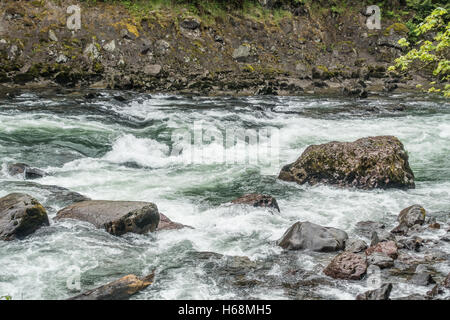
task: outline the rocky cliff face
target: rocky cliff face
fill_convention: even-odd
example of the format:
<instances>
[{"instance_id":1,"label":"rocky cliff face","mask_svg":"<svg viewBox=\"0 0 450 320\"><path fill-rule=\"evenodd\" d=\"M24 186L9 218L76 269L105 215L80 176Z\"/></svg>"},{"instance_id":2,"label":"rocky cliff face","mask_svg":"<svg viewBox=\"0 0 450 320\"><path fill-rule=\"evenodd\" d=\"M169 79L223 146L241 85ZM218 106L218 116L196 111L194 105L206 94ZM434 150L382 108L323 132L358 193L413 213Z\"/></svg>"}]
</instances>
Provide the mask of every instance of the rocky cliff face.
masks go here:
<instances>
[{"instance_id":1,"label":"rocky cliff face","mask_svg":"<svg viewBox=\"0 0 450 320\"><path fill-rule=\"evenodd\" d=\"M211 94L299 94L305 92L334 91L363 98L367 91L394 90L413 88L424 79L418 77L411 79L388 78L386 68L402 51L395 42L409 30L403 24L393 24L383 17L381 30L369 30L366 25L365 6L360 4L344 13L321 16L303 7L295 8L280 17L273 15L274 11L265 16L258 13L248 14L242 11L224 12L219 15L210 14L195 16L186 9L131 12L123 6L101 3L91 6L79 1L21 1L5 0L0 3L0 85L9 87L58 85L66 87L85 87L141 90L151 92L165 92ZM73 4L80 6L80 29L71 30L76 24L74 12L66 9Z\"/></svg>"}]
</instances>

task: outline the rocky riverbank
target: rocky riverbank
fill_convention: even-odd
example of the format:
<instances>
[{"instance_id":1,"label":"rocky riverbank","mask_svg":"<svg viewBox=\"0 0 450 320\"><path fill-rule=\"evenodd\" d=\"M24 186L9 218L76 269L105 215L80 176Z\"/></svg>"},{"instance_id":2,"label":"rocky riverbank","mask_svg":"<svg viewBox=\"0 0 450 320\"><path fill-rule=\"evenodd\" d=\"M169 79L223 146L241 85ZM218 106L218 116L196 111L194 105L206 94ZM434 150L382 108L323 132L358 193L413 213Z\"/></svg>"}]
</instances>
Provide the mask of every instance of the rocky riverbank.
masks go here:
<instances>
[{"instance_id":1,"label":"rocky riverbank","mask_svg":"<svg viewBox=\"0 0 450 320\"><path fill-rule=\"evenodd\" d=\"M97 3L91 6L83 1L19 1L7 0L0 3L0 89L49 87L131 89L139 91L210 95L298 95L306 93L334 93L361 98L375 92L410 91L421 85L426 89L429 81L424 74L415 74L405 77L387 73L387 67L403 52L397 41L408 33L408 28L401 23L382 16L380 31L367 29L366 4L359 2L338 14L332 11L322 15L306 5L285 8L283 12L260 8L250 12L236 10L198 15L184 8L144 11L137 14L118 4ZM80 7L81 29L70 30L66 24L70 15L66 8L75 4Z\"/></svg>"}]
</instances>

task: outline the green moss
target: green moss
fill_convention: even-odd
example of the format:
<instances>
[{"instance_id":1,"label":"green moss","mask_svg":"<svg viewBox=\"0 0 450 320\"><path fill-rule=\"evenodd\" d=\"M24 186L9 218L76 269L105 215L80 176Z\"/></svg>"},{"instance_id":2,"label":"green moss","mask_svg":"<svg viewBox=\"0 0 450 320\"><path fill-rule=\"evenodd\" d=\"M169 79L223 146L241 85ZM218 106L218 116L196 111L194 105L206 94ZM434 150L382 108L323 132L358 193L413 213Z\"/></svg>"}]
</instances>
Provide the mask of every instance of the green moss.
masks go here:
<instances>
[{"instance_id":1,"label":"green moss","mask_svg":"<svg viewBox=\"0 0 450 320\"><path fill-rule=\"evenodd\" d=\"M410 31L408 27L405 24L401 23L394 23L385 29L384 34L385 35L387 36L390 35L392 29L395 33L405 34L403 35L405 35L409 33Z\"/></svg>"}]
</instances>

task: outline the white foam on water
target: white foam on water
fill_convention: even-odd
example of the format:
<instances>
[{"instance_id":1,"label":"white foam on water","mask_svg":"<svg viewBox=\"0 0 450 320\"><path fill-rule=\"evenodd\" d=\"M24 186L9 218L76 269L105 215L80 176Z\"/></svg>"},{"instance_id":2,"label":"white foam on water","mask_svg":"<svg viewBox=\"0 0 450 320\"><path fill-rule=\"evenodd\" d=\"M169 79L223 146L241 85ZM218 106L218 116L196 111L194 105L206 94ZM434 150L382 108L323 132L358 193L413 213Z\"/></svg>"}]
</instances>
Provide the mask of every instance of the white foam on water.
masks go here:
<instances>
[{"instance_id":1,"label":"white foam on water","mask_svg":"<svg viewBox=\"0 0 450 320\"><path fill-rule=\"evenodd\" d=\"M149 201L156 203L160 211L173 220L196 228L165 231L149 235L132 235L116 238L87 224L78 222L54 222L25 241L8 243L0 248L0 264L2 268L0 292L18 297L23 293L25 299L48 298L55 299L72 295L64 285L71 266L80 266L84 287L91 288L132 272L143 275L156 268L160 271L172 268L174 262L188 250L209 251L227 255L248 256L253 262L283 252L275 243L295 221L306 221L343 229L352 236L355 223L363 220L394 221L400 210L415 203L422 204L430 213L450 209L450 181L427 179L427 173L450 170L448 159L450 152L450 114L412 115L402 117L336 118L308 118L300 115L280 114L275 111L294 111L316 107L351 106L348 102L327 99L321 100L281 99L269 102L275 105L274 111L251 111L255 105L269 103L265 98L243 99L243 106L224 108L200 108L210 103L215 104L215 99L170 100L162 95L138 103L134 100L122 106L112 103L99 103L105 108L137 122L153 120L168 130L181 129L193 130L194 122L204 120L206 130L240 129L252 123L252 128L278 129L279 150L274 150L268 138L259 144L225 146L220 140L201 145L191 145L190 141L182 140L174 144L182 154L173 153L170 143L154 134L152 125L142 130L103 122L99 117L69 117L44 113L21 113L21 117L0 112L0 134L9 134L25 128L86 131L108 137L108 151L96 157L83 157L58 166L50 160L46 169L50 174L36 182L66 187L95 199ZM287 192L277 197L281 213L245 206L211 205L205 199L218 197L220 192L233 193L237 180L246 192L260 192L252 182L241 181L249 171L276 176L283 165L296 160L307 146L331 141L353 141L363 136L395 135L403 142L410 156L411 167L422 176L413 190L375 190L369 191L322 186L299 186L292 183L277 181L270 187ZM152 287L138 295L135 299L240 299L236 291L226 290L202 273L200 268L179 266ZM316 293L325 298L353 299L357 293L366 291L363 283L334 287L319 287ZM318 262L315 257L303 254L297 263L305 270L314 271ZM286 298L285 292L277 290L255 291L255 297L278 299ZM394 296L403 296L417 289L406 285L392 292ZM5 163L14 160L6 155L0 159L3 168L0 181L14 181L4 173ZM224 154L235 156L236 163L222 163ZM442 231L426 233L426 237L436 239L442 235ZM246 163L248 157L257 155L262 162ZM0 190L0 196L7 194L9 188ZM276 275L279 271L275 266L269 273ZM129 167L126 163L134 163L141 167ZM46 194L32 194L39 199Z\"/></svg>"}]
</instances>

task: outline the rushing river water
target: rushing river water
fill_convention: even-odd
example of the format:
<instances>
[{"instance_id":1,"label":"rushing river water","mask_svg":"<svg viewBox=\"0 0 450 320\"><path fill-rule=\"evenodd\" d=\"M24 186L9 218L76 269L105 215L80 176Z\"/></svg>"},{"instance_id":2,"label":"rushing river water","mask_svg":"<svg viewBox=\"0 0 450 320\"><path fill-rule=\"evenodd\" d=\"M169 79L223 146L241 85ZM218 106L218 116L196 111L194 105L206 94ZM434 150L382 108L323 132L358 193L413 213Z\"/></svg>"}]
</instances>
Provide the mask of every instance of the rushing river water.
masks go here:
<instances>
[{"instance_id":1,"label":"rushing river water","mask_svg":"<svg viewBox=\"0 0 450 320\"><path fill-rule=\"evenodd\" d=\"M7 294L16 299L64 299L78 293L67 288L66 281L78 267L81 271L81 290L87 290L131 273L142 276L156 269L155 283L132 299L189 299L268 298L279 299L302 298L353 299L357 294L368 290L365 281L330 281L292 291L283 284L285 255L275 242L296 221L308 221L345 230L352 238L356 222L363 220L373 220L393 225L400 210L415 203L421 204L441 221L448 222L450 209L450 103L420 96L394 95L358 101L331 97L286 97L210 98L102 92L95 99L85 99L84 93L58 93L50 92L26 92L0 102L0 197L12 192L25 192L37 198L48 210L51 219L64 206L38 185L57 185L83 194L93 199L151 201L172 220L194 227L142 235L129 234L117 238L86 223L71 221L55 222L23 240L0 243L0 296ZM410 163L416 177L416 189L364 191L323 186L301 186L276 179L280 167L297 159L307 146L335 140L348 141L375 135L395 135L403 142L410 156ZM262 263L268 266L263 273L272 280L262 285L239 285L227 280L227 271L217 266L214 272L194 254L203 250L231 256L247 256L254 264ZM220 139L191 145L190 141L173 139L180 133L193 133L198 127L223 134L228 130L243 129L260 135L259 140L227 147ZM286 261L294 268L317 275L335 254L295 252ZM225 204L238 196L253 192L270 194L278 200L281 213ZM9 162L23 162L45 170L49 175L31 182L8 176L5 169ZM429 288L400 283L395 285L391 297L400 297L415 293L424 294ZM447 274L450 268L448 260L432 265L438 273ZM443 236L446 231L442 229L423 235L433 240ZM448 242L438 248L449 255ZM118 94L129 98L125 102L113 99ZM223 161L224 156L236 156L235 162ZM256 156L258 161L245 161ZM254 278L263 276L256 272Z\"/></svg>"}]
</instances>

